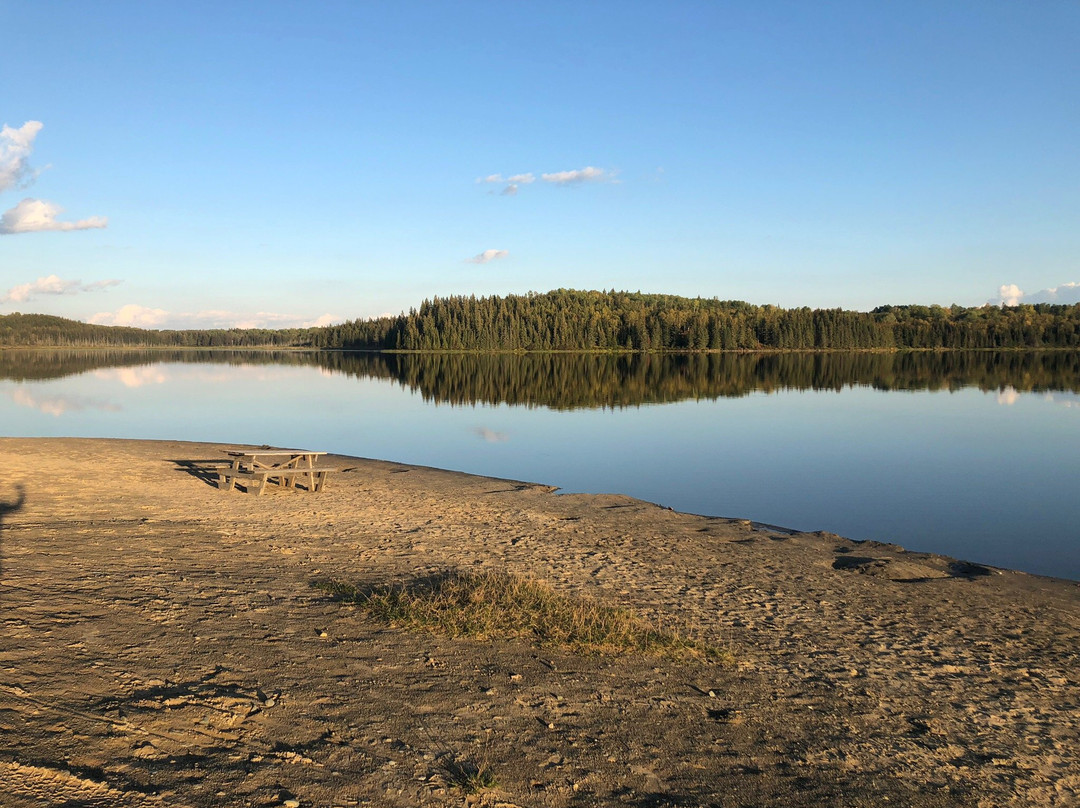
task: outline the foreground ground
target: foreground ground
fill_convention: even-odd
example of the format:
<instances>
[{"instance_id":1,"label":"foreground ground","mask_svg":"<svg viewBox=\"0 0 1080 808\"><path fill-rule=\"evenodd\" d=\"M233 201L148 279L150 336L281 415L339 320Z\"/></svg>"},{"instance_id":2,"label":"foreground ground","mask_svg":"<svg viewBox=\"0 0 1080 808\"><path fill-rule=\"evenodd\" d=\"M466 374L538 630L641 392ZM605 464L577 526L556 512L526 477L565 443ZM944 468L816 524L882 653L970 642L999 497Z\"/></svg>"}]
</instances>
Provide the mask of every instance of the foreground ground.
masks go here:
<instances>
[{"instance_id":1,"label":"foreground ground","mask_svg":"<svg viewBox=\"0 0 1080 808\"><path fill-rule=\"evenodd\" d=\"M161 806L498 806L1080 805L1080 584L971 565L824 534L799 534L742 521L684 515L621 496L559 496L546 487L354 458L329 458L343 472L320 494L271 488L263 497L217 491L198 468L224 461L227 446L168 442L0 439L0 784L0 805ZM734 665L579 656L522 642L458 640L411 633L381 624L312 586L329 578L382 584L444 569L502 569L535 576L570 594L587 594L687 625L734 652Z\"/></svg>"}]
</instances>

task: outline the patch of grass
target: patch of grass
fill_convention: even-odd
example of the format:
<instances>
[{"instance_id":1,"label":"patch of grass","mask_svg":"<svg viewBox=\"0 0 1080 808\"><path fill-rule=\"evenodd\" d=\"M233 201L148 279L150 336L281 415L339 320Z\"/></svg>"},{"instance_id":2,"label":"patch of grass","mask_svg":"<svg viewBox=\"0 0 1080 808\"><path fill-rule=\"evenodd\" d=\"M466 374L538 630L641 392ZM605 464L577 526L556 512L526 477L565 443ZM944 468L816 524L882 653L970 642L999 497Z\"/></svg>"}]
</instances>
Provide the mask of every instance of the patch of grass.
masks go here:
<instances>
[{"instance_id":1,"label":"patch of grass","mask_svg":"<svg viewBox=\"0 0 1080 808\"><path fill-rule=\"evenodd\" d=\"M397 626L434 632L456 638L492 639L527 638L547 646L557 646L581 653L600 655L638 654L679 659L729 660L728 652L700 641L675 628L663 628L622 607L606 605L586 596L571 597L556 591L546 582L506 572L447 571L397 585L361 587L335 580L314 584L342 601L356 603L376 617Z\"/></svg>"},{"instance_id":2,"label":"patch of grass","mask_svg":"<svg viewBox=\"0 0 1080 808\"><path fill-rule=\"evenodd\" d=\"M467 793L473 794L498 787L498 781L492 767L485 763L476 763L470 760L442 760L440 767L451 785L458 787Z\"/></svg>"}]
</instances>

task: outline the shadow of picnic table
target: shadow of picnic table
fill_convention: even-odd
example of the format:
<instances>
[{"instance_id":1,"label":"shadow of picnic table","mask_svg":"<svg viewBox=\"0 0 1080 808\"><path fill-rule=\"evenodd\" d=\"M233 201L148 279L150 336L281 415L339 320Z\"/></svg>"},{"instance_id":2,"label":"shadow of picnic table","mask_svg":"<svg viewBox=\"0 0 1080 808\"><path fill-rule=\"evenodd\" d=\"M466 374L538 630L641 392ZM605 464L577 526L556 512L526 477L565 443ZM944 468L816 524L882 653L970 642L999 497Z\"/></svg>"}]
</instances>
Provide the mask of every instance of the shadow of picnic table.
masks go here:
<instances>
[{"instance_id":1,"label":"shadow of picnic table","mask_svg":"<svg viewBox=\"0 0 1080 808\"><path fill-rule=\"evenodd\" d=\"M176 470L194 477L215 488L218 487L218 471L229 466L229 462L221 458L212 458L210 459L174 459L170 460L177 468Z\"/></svg>"}]
</instances>

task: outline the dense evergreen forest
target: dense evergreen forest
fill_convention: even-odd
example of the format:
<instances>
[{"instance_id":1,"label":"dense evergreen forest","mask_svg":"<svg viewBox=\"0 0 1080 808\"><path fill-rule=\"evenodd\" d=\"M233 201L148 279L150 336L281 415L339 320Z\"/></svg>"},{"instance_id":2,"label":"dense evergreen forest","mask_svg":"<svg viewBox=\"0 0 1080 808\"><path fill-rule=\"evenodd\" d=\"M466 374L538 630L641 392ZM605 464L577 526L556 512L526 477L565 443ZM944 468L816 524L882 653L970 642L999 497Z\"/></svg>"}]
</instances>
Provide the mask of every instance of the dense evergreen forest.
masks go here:
<instances>
[{"instance_id":1,"label":"dense evergreen forest","mask_svg":"<svg viewBox=\"0 0 1080 808\"><path fill-rule=\"evenodd\" d=\"M0 345L45 346L297 347L413 351L656 351L1080 348L1080 304L1071 306L1043 304L1000 307L881 306L869 312L750 305L742 302L636 293L559 290L542 294L436 298L405 314L312 329L151 331L132 328L96 326L44 315L16 314L0 317Z\"/></svg>"},{"instance_id":2,"label":"dense evergreen forest","mask_svg":"<svg viewBox=\"0 0 1080 808\"><path fill-rule=\"evenodd\" d=\"M453 405L506 404L565 409L636 406L644 404L738 396L783 390L838 390L856 385L885 390L956 390L971 386L989 392L1013 389L1022 392L1080 392L1080 351L827 352L621 354L539 353L522 355L448 352L406 353L322 351L96 350L11 350L0 353L0 381L32 382L91 372L105 368L146 366L161 363L213 363L308 366L361 379L374 378L396 382L419 393L425 400Z\"/></svg>"}]
</instances>

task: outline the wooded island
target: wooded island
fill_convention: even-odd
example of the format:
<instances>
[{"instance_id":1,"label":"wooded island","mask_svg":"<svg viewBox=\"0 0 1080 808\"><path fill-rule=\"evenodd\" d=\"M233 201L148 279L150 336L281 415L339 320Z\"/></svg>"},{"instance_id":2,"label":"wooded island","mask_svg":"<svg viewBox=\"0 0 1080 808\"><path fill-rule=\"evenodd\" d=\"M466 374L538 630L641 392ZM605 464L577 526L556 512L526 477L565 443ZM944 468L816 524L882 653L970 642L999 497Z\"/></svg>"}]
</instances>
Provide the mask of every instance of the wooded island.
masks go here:
<instances>
[{"instance_id":1,"label":"wooded island","mask_svg":"<svg viewBox=\"0 0 1080 808\"><path fill-rule=\"evenodd\" d=\"M436 297L401 315L355 320L328 327L279 329L147 330L138 328L94 325L48 315L19 313L0 316L0 345L63 347L300 347L330 349L428 351L638 351L971 349L1080 348L1080 305L959 306L887 305L865 312L836 309L785 308L734 301L611 291L559 290L543 293L482 297L468 296Z\"/></svg>"}]
</instances>

